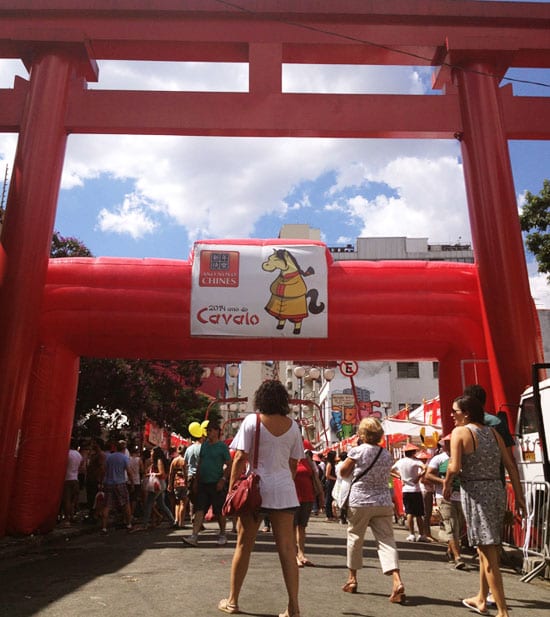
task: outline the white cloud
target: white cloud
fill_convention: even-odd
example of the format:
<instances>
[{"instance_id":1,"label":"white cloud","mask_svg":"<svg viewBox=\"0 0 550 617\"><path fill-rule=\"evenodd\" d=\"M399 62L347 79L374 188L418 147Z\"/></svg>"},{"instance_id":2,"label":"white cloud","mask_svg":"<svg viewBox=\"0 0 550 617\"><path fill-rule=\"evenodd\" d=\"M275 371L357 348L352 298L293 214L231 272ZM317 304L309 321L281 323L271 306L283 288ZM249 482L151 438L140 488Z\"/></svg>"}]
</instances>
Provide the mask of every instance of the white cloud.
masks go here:
<instances>
[{"instance_id":1,"label":"white cloud","mask_svg":"<svg viewBox=\"0 0 550 617\"><path fill-rule=\"evenodd\" d=\"M440 239L464 235L464 225L458 213L464 189L458 186L460 166L451 155L454 145L449 143L404 141L305 139L278 139L136 136L93 136L75 135L70 137L63 178L63 188L69 188L105 173L119 179L133 179L136 192L148 200L146 207L162 213L186 229L191 240L201 237L245 237L252 234L257 221L266 214L284 215L291 207L311 205L319 206L306 191L301 194L298 202L289 204L285 201L290 192L306 180L314 181L331 170L337 170L338 179L333 193L370 180L398 187L401 193L400 209L410 209L422 228L421 235L432 237L431 228L437 222L435 231ZM397 233L394 218L374 209L364 221L365 232L374 235ZM430 165L430 159L416 159L420 151L427 157L432 151L436 161ZM444 230L444 216L452 215L450 230ZM429 215L420 218L419 210L430 205ZM331 204L322 204L326 210L337 207L338 199Z\"/></svg>"},{"instance_id":2,"label":"white cloud","mask_svg":"<svg viewBox=\"0 0 550 617\"><path fill-rule=\"evenodd\" d=\"M533 299L537 308L541 308L550 309L550 286L547 275L537 271L537 263L534 261L528 261L527 265L529 277L529 283Z\"/></svg>"},{"instance_id":3,"label":"white cloud","mask_svg":"<svg viewBox=\"0 0 550 617\"><path fill-rule=\"evenodd\" d=\"M334 195L349 187L358 187L365 183L368 175L368 171L366 163L362 161L353 161L348 165L339 169L338 172L336 182L330 188L328 192L329 195Z\"/></svg>"},{"instance_id":4,"label":"white cloud","mask_svg":"<svg viewBox=\"0 0 550 617\"><path fill-rule=\"evenodd\" d=\"M100 210L98 218L98 226L101 231L113 233L130 235L133 239L138 239L149 233L151 233L159 226L147 213L147 209L149 205L148 200L142 196L136 193L132 193L125 196L123 203L117 206L111 211L105 208Z\"/></svg>"},{"instance_id":5,"label":"white cloud","mask_svg":"<svg viewBox=\"0 0 550 617\"><path fill-rule=\"evenodd\" d=\"M516 196L516 200L518 209L518 214L522 212L521 211L526 202L526 197L527 189Z\"/></svg>"},{"instance_id":6,"label":"white cloud","mask_svg":"<svg viewBox=\"0 0 550 617\"><path fill-rule=\"evenodd\" d=\"M330 212L346 212L346 206L336 201L333 202L324 204L323 208L324 208L325 211Z\"/></svg>"},{"instance_id":7,"label":"white cloud","mask_svg":"<svg viewBox=\"0 0 550 617\"><path fill-rule=\"evenodd\" d=\"M223 91L244 92L248 90L248 63L168 62L109 61L100 61L99 82L89 84L90 89L112 89L168 91Z\"/></svg>"},{"instance_id":8,"label":"white cloud","mask_svg":"<svg viewBox=\"0 0 550 617\"><path fill-rule=\"evenodd\" d=\"M103 203L97 224L101 230L124 229L137 238L156 229L155 216L162 212L171 221L186 228L190 240L202 237L245 237L252 234L259 219L268 213L282 217L294 207L323 205L326 212L337 205L315 204L305 190L296 203L287 203L288 195L305 181L313 182L327 172L336 171L338 179L332 193L363 184L385 172L394 187L398 185L393 176L391 161L423 156L427 159L450 155L457 148L450 142L391 140L276 139L99 135L73 135L69 139L62 181L62 190L85 186L88 180L99 177L131 180L134 184L134 193L144 199L138 207ZM242 90L248 86L247 65L183 63L100 62L100 87L121 89ZM427 88L429 70L404 67L312 66L284 65L284 90L363 92L422 92ZM364 225L375 233L392 234L392 221L379 212L375 212ZM403 185L403 196L399 205L401 211L412 209L411 218L419 218L417 202ZM427 226L421 235L431 235ZM129 217L138 222L130 225Z\"/></svg>"},{"instance_id":9,"label":"white cloud","mask_svg":"<svg viewBox=\"0 0 550 617\"><path fill-rule=\"evenodd\" d=\"M308 93L340 93L363 94L367 93L388 94L423 94L429 86L430 69L426 68L413 69L403 66L372 66L350 65L292 65L283 65L283 75L282 86L283 92Z\"/></svg>"},{"instance_id":10,"label":"white cloud","mask_svg":"<svg viewBox=\"0 0 550 617\"><path fill-rule=\"evenodd\" d=\"M78 186L102 174L135 181L135 191L149 201L148 208L163 212L168 218L185 227L190 240L202 237L231 237L251 235L258 220L266 214L276 214L282 217L291 209L307 205L309 197L305 194L292 204L286 202L287 194L306 180L314 181L327 171L338 170L337 190L359 183L362 178L375 175L381 166L387 166L399 153L412 156L421 151L426 155L449 152L449 145L436 142L363 140L285 139L129 136L93 136L75 135L70 138L63 178L63 189ZM157 89L164 84L166 89L209 89L215 83L218 90L238 89L247 84L247 72L242 65L229 65L102 62L100 66L100 87ZM334 66L311 67L284 65L284 90L317 91L418 92L425 90L429 69Z\"/></svg>"},{"instance_id":11,"label":"white cloud","mask_svg":"<svg viewBox=\"0 0 550 617\"><path fill-rule=\"evenodd\" d=\"M11 170L12 170L17 142L17 136L10 134L0 134L0 163L2 171L2 179L3 181L5 167L8 166L8 175L11 175Z\"/></svg>"},{"instance_id":12,"label":"white cloud","mask_svg":"<svg viewBox=\"0 0 550 617\"><path fill-rule=\"evenodd\" d=\"M308 194L303 194L300 199L295 201L291 204L286 203L288 211L298 211L312 206L310 199Z\"/></svg>"},{"instance_id":13,"label":"white cloud","mask_svg":"<svg viewBox=\"0 0 550 617\"><path fill-rule=\"evenodd\" d=\"M12 88L14 84L14 77L17 75L26 79L28 79L28 73L24 65L20 60L12 59L0 59L0 88Z\"/></svg>"},{"instance_id":14,"label":"white cloud","mask_svg":"<svg viewBox=\"0 0 550 617\"><path fill-rule=\"evenodd\" d=\"M471 237L468 215L462 166L457 157L451 155L452 145L447 156L440 156L435 152L432 158L413 156L402 156L384 161L379 159L374 167L367 162L354 163L338 175L337 181L330 191L332 195L343 192L350 187L363 187L362 193L345 199L349 214L360 221L362 225L361 236L397 236L427 237L432 242L456 242L459 238L466 243ZM369 182L382 185L374 197L369 198L364 195L369 189ZM332 209L337 207L334 203L325 207Z\"/></svg>"},{"instance_id":15,"label":"white cloud","mask_svg":"<svg viewBox=\"0 0 550 617\"><path fill-rule=\"evenodd\" d=\"M387 232L388 223L397 230L395 235L427 237L433 242L456 242L459 237L464 241L469 241L471 236L462 166L456 157L447 156L434 158L402 157L393 160L372 179L385 183L397 190L398 198L389 201L389 208L377 208L373 216L364 222L364 234L381 235Z\"/></svg>"}]
</instances>

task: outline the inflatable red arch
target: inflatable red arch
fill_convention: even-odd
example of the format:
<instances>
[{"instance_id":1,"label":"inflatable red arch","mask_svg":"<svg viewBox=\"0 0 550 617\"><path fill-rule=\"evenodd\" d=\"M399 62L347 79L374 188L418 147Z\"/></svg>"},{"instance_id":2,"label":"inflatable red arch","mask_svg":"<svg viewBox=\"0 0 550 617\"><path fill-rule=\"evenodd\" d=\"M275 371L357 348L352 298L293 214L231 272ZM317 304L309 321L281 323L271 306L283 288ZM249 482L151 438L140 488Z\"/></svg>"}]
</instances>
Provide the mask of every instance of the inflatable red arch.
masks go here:
<instances>
[{"instance_id":1,"label":"inflatable red arch","mask_svg":"<svg viewBox=\"0 0 550 617\"><path fill-rule=\"evenodd\" d=\"M34 357L33 378L25 411L21 452L9 523L9 531L23 533L49 529L55 524L60 494L50 487L62 485L65 470L67 445L72 425L80 356L188 359L208 360L234 356L237 348L239 358L249 360L303 358L313 362L338 359L375 360L385 359L438 360L440 364L440 390L443 409L463 387L465 362L487 358L477 272L474 265L437 262L393 262L333 261L329 252L325 251L328 267L328 337L316 339L290 338L267 338L249 339L190 337L191 261L96 258L50 259L40 322L40 344ZM239 246L245 244L282 245L279 240L224 240L223 244ZM306 242L289 240L283 243L289 246Z\"/></svg>"},{"instance_id":2,"label":"inflatable red arch","mask_svg":"<svg viewBox=\"0 0 550 617\"><path fill-rule=\"evenodd\" d=\"M328 267L329 334L326 339L239 340L240 358L358 359L437 359L440 363L440 393L444 410L463 385L463 367L473 360L487 360L483 383L491 390L495 404L514 403L530 378L531 363L543 360L538 322L530 293L508 147L509 139L548 139L550 135L550 98L515 96L511 87L499 84L508 67L550 68L548 38L549 4L432 0L310 1L240 0L241 12L219 3L192 0L177 4L170 0L119 2L90 0L85 7L69 7L62 0L44 0L22 8L20 0L4 1L0 10L0 57L22 59L29 69L30 80L17 79L13 88L0 89L0 131L20 133L0 243L0 452L5 488L0 504L0 532L28 533L53 527L62 481L76 390L79 355L96 355L216 359L227 351L234 358L235 342L190 338L188 328L190 263L171 261L98 259L48 262L67 137L70 133L293 137L459 139L462 156L476 264L331 262ZM243 62L249 65L249 92L148 92L87 89L98 76L97 59L165 61ZM334 94L282 92L282 63L435 66L434 85L441 95Z\"/></svg>"}]
</instances>

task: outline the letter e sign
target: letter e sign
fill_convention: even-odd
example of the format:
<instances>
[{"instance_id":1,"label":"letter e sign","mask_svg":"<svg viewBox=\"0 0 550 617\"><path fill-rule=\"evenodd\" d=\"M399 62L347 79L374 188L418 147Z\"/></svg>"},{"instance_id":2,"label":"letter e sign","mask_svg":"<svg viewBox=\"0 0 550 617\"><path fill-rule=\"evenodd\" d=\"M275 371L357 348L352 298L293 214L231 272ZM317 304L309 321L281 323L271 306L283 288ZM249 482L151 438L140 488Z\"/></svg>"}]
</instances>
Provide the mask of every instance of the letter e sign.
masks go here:
<instances>
[{"instance_id":1,"label":"letter e sign","mask_svg":"<svg viewBox=\"0 0 550 617\"><path fill-rule=\"evenodd\" d=\"M353 361L341 361L339 364L339 369L343 376L348 377L352 377L356 375L358 371L358 366L357 362Z\"/></svg>"}]
</instances>

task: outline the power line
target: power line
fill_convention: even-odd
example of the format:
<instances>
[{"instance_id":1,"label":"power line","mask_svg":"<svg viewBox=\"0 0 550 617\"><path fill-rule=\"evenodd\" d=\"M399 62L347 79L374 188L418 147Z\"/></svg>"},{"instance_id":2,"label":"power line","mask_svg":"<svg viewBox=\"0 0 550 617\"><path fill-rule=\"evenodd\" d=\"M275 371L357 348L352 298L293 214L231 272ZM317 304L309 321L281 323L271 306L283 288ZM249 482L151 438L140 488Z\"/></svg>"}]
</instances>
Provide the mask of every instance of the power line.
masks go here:
<instances>
[{"instance_id":1,"label":"power line","mask_svg":"<svg viewBox=\"0 0 550 617\"><path fill-rule=\"evenodd\" d=\"M432 59L426 56L409 51L395 48L391 46L373 42L371 41L306 24L289 20L269 17L270 20L318 33L324 34L353 42L371 46L398 54L400 54L426 62L431 65ZM463 67L446 62L443 62L439 65L465 72L495 78L500 78L500 76L491 73ZM215 0L220 4L257 17L262 15L257 11L255 11L226 0ZM550 83L541 82L533 80L522 79L509 77L502 77L502 79L511 82L550 88Z\"/></svg>"}]
</instances>

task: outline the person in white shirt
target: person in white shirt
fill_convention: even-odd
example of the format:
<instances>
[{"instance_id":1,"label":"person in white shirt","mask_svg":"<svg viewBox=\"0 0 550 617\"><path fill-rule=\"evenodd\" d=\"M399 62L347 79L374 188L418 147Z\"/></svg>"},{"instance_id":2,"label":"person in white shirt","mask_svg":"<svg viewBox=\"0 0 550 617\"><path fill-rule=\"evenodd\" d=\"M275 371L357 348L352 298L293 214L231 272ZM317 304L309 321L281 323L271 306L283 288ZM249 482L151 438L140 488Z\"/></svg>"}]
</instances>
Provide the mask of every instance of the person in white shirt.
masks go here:
<instances>
[{"instance_id":1,"label":"person in white shirt","mask_svg":"<svg viewBox=\"0 0 550 617\"><path fill-rule=\"evenodd\" d=\"M63 490L62 503L62 512L65 526L69 526L73 520L78 506L79 492L79 485L78 476L80 465L83 459L77 448L77 443L75 439L71 439L68 455L66 472Z\"/></svg>"},{"instance_id":2,"label":"person in white shirt","mask_svg":"<svg viewBox=\"0 0 550 617\"><path fill-rule=\"evenodd\" d=\"M231 571L229 596L218 603L218 610L227 613L239 613L238 599L247 572L251 554L263 515L269 514L288 597L287 609L278 617L299 617L300 613L298 597L299 581L294 528L294 513L300 507L294 480L299 460L305 457L301 433L298 424L288 417L290 412L288 392L280 381L268 380L263 382L255 393L254 406L260 413L260 422L258 428L256 414L248 414L229 448L236 451L231 471L230 486L234 484L254 458L254 442L258 431L258 457L256 471L260 477L261 509L257 517L250 513L238 516L238 536ZM274 584L271 575L265 584Z\"/></svg>"},{"instance_id":3,"label":"person in white shirt","mask_svg":"<svg viewBox=\"0 0 550 617\"><path fill-rule=\"evenodd\" d=\"M409 534L406 539L408 541L428 541L424 534L424 523L423 519L424 511L423 499L420 484L420 480L424 472L424 465L413 457L419 448L413 444L407 444L403 450L405 456L397 461L392 468L391 475L402 481L402 493L407 525L409 530ZM415 519L417 524L419 535L415 538L414 529L414 523Z\"/></svg>"}]
</instances>

